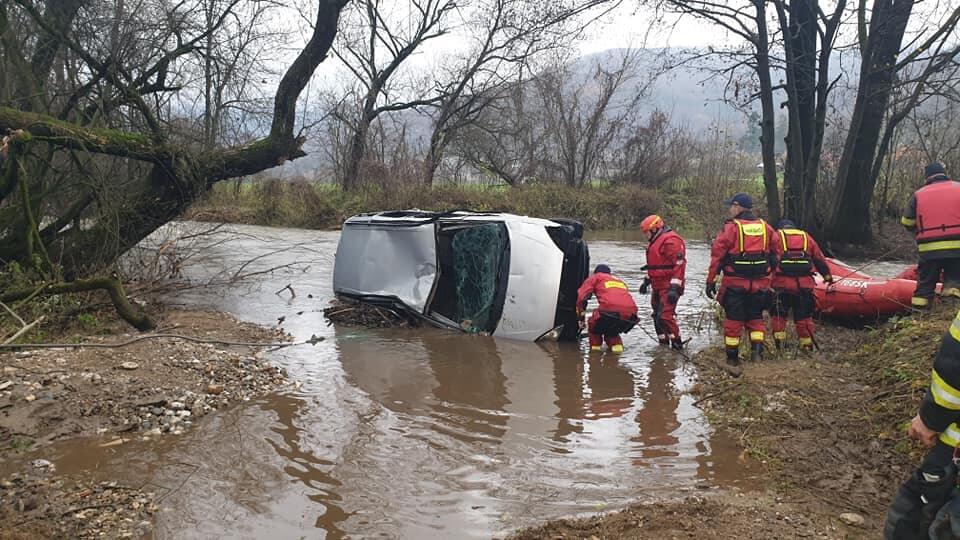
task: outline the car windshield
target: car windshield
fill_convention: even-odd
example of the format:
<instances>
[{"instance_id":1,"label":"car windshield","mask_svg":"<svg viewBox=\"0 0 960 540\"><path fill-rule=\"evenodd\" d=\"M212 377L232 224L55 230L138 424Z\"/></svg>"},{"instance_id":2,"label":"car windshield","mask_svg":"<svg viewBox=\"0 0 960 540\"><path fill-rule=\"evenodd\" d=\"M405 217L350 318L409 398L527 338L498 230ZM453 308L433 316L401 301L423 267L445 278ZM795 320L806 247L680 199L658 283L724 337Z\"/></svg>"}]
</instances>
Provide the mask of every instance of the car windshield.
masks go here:
<instances>
[{"instance_id":1,"label":"car windshield","mask_svg":"<svg viewBox=\"0 0 960 540\"><path fill-rule=\"evenodd\" d=\"M502 313L509 262L509 241L506 227L501 223L479 223L441 225L438 232L437 244L439 267L439 277L429 309L432 314L439 314L465 330L477 332L493 332Z\"/></svg>"}]
</instances>

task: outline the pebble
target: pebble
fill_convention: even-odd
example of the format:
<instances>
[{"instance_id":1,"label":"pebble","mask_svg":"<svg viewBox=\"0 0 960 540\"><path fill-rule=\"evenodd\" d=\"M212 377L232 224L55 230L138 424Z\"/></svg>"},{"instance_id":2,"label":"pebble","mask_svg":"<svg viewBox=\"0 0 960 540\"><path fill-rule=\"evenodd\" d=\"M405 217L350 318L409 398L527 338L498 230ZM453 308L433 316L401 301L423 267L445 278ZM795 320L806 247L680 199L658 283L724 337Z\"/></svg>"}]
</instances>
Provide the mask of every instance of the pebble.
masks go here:
<instances>
[{"instance_id":1,"label":"pebble","mask_svg":"<svg viewBox=\"0 0 960 540\"><path fill-rule=\"evenodd\" d=\"M36 400L36 396L33 394L29 394L24 397L24 400L28 402L32 402Z\"/></svg>"},{"instance_id":2,"label":"pebble","mask_svg":"<svg viewBox=\"0 0 960 540\"><path fill-rule=\"evenodd\" d=\"M865 521L861 515L854 513L842 513L839 517L841 521L842 521L848 525L855 526L863 526Z\"/></svg>"},{"instance_id":3,"label":"pebble","mask_svg":"<svg viewBox=\"0 0 960 540\"><path fill-rule=\"evenodd\" d=\"M207 386L207 393L215 395L221 394L225 388L221 385L216 384L212 384Z\"/></svg>"},{"instance_id":4,"label":"pebble","mask_svg":"<svg viewBox=\"0 0 960 540\"><path fill-rule=\"evenodd\" d=\"M37 459L32 462L33 467L36 468L47 468L53 466L52 462L49 461L45 459Z\"/></svg>"},{"instance_id":5,"label":"pebble","mask_svg":"<svg viewBox=\"0 0 960 540\"><path fill-rule=\"evenodd\" d=\"M155 416L159 416L163 415L164 411L164 409L159 407L154 407L150 409L151 414Z\"/></svg>"},{"instance_id":6,"label":"pebble","mask_svg":"<svg viewBox=\"0 0 960 540\"><path fill-rule=\"evenodd\" d=\"M8 381L10 380L0 383L0 391L5 390L13 385L12 381Z\"/></svg>"},{"instance_id":7,"label":"pebble","mask_svg":"<svg viewBox=\"0 0 960 540\"><path fill-rule=\"evenodd\" d=\"M169 408L175 410L181 410L185 408L185 404L182 402L178 401L174 401L168 404Z\"/></svg>"},{"instance_id":8,"label":"pebble","mask_svg":"<svg viewBox=\"0 0 960 540\"><path fill-rule=\"evenodd\" d=\"M128 370L135 370L139 368L138 364L134 362L126 361L128 362L124 362L119 366L123 369Z\"/></svg>"}]
</instances>

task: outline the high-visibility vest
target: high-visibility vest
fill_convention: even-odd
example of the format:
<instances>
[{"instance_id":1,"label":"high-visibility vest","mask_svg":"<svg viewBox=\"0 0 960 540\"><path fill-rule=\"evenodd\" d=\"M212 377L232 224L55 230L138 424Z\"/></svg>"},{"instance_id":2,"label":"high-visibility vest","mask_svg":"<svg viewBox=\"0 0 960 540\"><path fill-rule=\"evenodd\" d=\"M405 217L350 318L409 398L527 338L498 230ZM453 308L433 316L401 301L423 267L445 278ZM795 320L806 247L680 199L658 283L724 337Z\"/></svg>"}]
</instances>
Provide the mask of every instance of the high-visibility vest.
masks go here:
<instances>
[{"instance_id":1,"label":"high-visibility vest","mask_svg":"<svg viewBox=\"0 0 960 540\"><path fill-rule=\"evenodd\" d=\"M917 217L916 234L918 249L921 253L926 252L945 250L960 250L960 183L950 180L932 182L915 192Z\"/></svg>"},{"instance_id":2,"label":"high-visibility vest","mask_svg":"<svg viewBox=\"0 0 960 540\"><path fill-rule=\"evenodd\" d=\"M928 390L928 395L925 400L932 400L938 410L937 416L946 413L952 415L960 410L960 370L956 364L960 364L960 312L958 312L947 333L941 341L940 349L937 354L931 376L931 383ZM957 447L960 443L960 426L955 422L949 425L939 436L939 440L948 446Z\"/></svg>"},{"instance_id":3,"label":"high-visibility vest","mask_svg":"<svg viewBox=\"0 0 960 540\"><path fill-rule=\"evenodd\" d=\"M780 229L779 234L784 254L780 259L777 271L780 274L793 277L811 276L814 267L812 257L809 251L809 238L806 232L798 229Z\"/></svg>"},{"instance_id":4,"label":"high-visibility vest","mask_svg":"<svg viewBox=\"0 0 960 540\"><path fill-rule=\"evenodd\" d=\"M733 276L749 279L754 279L768 276L770 272L770 240L767 234L767 224L761 219L748 220L734 219L733 221L737 227L737 241L733 247L728 253L724 272Z\"/></svg>"}]
</instances>

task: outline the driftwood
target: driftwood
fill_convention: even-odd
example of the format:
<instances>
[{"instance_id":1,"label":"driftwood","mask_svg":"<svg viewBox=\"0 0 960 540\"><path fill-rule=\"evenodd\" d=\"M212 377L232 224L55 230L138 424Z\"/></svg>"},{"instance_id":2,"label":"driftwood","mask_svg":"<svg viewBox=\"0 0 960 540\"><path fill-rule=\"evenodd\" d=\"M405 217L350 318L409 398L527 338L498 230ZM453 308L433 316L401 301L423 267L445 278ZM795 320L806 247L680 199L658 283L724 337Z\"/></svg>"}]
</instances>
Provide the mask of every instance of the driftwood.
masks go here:
<instances>
[{"instance_id":1,"label":"driftwood","mask_svg":"<svg viewBox=\"0 0 960 540\"><path fill-rule=\"evenodd\" d=\"M38 288L6 292L0 295L0 302L8 303L26 299L41 295L52 295L84 292L96 290L106 290L119 316L140 331L147 331L155 328L155 324L151 318L130 303L125 294L120 280L114 277L97 278L61 283L48 284Z\"/></svg>"}]
</instances>

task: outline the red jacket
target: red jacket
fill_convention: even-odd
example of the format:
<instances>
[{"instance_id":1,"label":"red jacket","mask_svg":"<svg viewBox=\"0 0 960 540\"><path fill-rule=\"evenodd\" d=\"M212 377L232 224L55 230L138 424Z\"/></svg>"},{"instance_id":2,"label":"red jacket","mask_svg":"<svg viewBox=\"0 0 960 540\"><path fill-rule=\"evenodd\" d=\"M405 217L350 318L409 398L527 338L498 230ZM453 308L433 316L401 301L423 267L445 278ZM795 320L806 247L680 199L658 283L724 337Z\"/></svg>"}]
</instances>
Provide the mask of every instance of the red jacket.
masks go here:
<instances>
[{"instance_id":1,"label":"red jacket","mask_svg":"<svg viewBox=\"0 0 960 540\"><path fill-rule=\"evenodd\" d=\"M617 277L603 273L595 273L585 280L578 291L577 307L580 313L586 310L587 302L592 295L596 295L599 305L599 310L619 313L621 316L628 317L637 313L637 306L625 283Z\"/></svg>"},{"instance_id":2,"label":"red jacket","mask_svg":"<svg viewBox=\"0 0 960 540\"><path fill-rule=\"evenodd\" d=\"M774 243L778 262L771 286L776 289L782 289L794 291L802 289L814 289L815 283L812 274L815 270L822 275L829 275L830 271L823 254L814 238L803 230L792 228L785 228L777 231ZM788 265L793 264L804 258L808 263L803 270L791 270Z\"/></svg>"},{"instance_id":3,"label":"red jacket","mask_svg":"<svg viewBox=\"0 0 960 540\"><path fill-rule=\"evenodd\" d=\"M685 252L685 242L679 235L667 226L658 232L648 245L646 252L646 261L648 277L654 290L663 290L675 285L683 292L684 286L686 261Z\"/></svg>"},{"instance_id":4,"label":"red jacket","mask_svg":"<svg viewBox=\"0 0 960 540\"><path fill-rule=\"evenodd\" d=\"M734 219L727 220L715 239L711 249L711 261L707 277L707 283L714 281L719 272L723 273L721 288L735 287L744 289L748 292L757 292L770 288L770 263L774 258L774 229L764 221L759 219L747 209ZM756 261L744 261L758 263L753 266L760 270L760 275L753 277L744 277L740 275L734 262L743 252L747 252ZM766 273L761 272L766 269ZM766 264L762 264L766 260Z\"/></svg>"}]
</instances>

